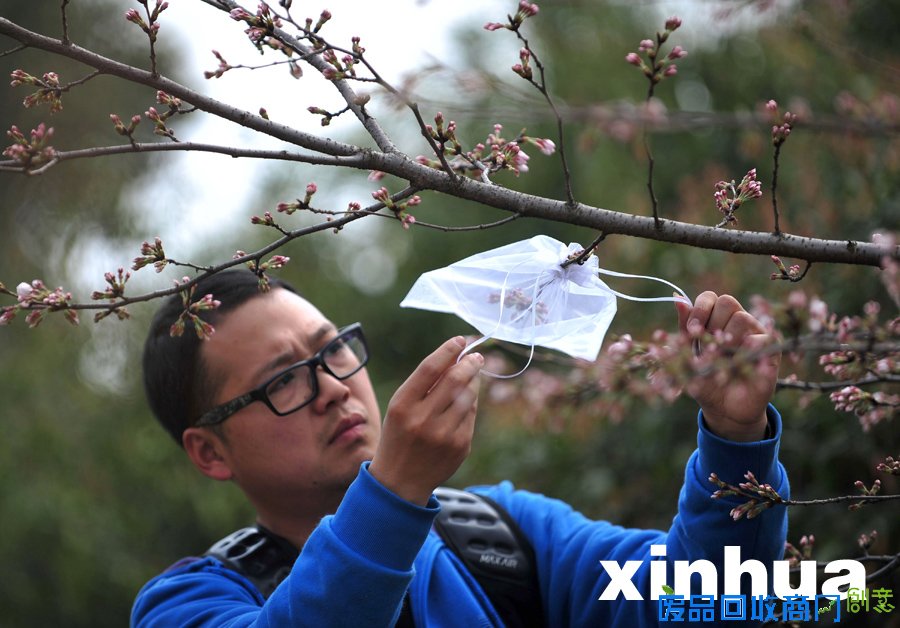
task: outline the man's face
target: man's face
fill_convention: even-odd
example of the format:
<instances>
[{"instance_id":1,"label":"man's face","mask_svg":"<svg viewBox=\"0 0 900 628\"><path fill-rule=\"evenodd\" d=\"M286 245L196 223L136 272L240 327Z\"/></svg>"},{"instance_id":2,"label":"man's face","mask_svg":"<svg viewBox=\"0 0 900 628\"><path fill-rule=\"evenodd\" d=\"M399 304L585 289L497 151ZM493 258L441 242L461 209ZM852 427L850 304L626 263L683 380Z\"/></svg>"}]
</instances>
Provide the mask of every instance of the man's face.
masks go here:
<instances>
[{"instance_id":1,"label":"man's face","mask_svg":"<svg viewBox=\"0 0 900 628\"><path fill-rule=\"evenodd\" d=\"M223 423L223 455L234 480L260 509L290 500L330 500L336 492L342 493L357 474L359 465L373 456L380 437L380 411L365 368L342 382L318 368L319 394L311 403L286 416L276 416L264 403L255 402L237 412ZM216 326L216 333L203 345L201 356L206 373L219 385L214 404L222 403L250 391L293 363L310 358L338 333L336 327L305 299L283 289L275 289L269 293L254 297L226 315Z\"/></svg>"}]
</instances>

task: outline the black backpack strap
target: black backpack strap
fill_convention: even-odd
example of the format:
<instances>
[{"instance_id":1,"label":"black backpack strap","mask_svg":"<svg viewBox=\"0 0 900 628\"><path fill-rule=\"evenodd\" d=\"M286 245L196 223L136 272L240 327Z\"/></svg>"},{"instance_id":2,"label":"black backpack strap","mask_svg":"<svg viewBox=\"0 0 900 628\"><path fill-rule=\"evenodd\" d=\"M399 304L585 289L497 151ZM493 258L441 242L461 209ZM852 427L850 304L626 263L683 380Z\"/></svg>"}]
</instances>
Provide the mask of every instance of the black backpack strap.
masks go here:
<instances>
[{"instance_id":1,"label":"black backpack strap","mask_svg":"<svg viewBox=\"0 0 900 628\"><path fill-rule=\"evenodd\" d=\"M513 628L537 628L545 625L533 548L516 523L504 508L486 496L441 486L433 492L441 504L441 510L435 521L434 528L451 550L460 558L483 589L506 626ZM260 526L239 529L216 543L203 555L212 557L249 579L266 599L288 575L300 553L289 542ZM398 626L412 625L409 602L406 598Z\"/></svg>"},{"instance_id":2,"label":"black backpack strap","mask_svg":"<svg viewBox=\"0 0 900 628\"><path fill-rule=\"evenodd\" d=\"M288 576L299 553L289 542L260 526L243 528L225 537L213 545L204 555L215 558L231 569L241 574L251 581L264 597L268 598L282 580Z\"/></svg>"},{"instance_id":3,"label":"black backpack strap","mask_svg":"<svg viewBox=\"0 0 900 628\"><path fill-rule=\"evenodd\" d=\"M434 527L446 544L463 562L482 587L507 627L531 627L545 626L533 548L516 523L505 509L486 496L441 486L433 492L441 504L441 510L435 521Z\"/></svg>"}]
</instances>

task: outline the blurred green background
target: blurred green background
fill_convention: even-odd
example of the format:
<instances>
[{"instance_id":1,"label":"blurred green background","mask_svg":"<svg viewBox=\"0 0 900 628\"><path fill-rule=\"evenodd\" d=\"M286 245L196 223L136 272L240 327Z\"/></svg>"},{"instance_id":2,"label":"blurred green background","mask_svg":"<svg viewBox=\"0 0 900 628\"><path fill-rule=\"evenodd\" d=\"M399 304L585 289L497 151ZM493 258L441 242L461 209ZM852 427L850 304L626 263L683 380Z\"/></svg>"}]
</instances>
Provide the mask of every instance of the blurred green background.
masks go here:
<instances>
[{"instance_id":1,"label":"blurred green background","mask_svg":"<svg viewBox=\"0 0 900 628\"><path fill-rule=\"evenodd\" d=\"M235 487L204 480L154 422L145 405L139 377L139 351L152 306L132 308L133 321L68 326L58 315L29 331L21 317L0 333L0 626L122 626L134 595L143 582L183 555L202 553L212 542L253 519ZM900 3L871 1L770 3L700 2L682 4L685 27L669 40L688 49L677 74L655 90L670 112L724 113L728 120L746 120L770 97L791 111L875 126L876 132L829 131L800 124L783 149L778 198L785 232L826 238L868 240L874 230L900 232L900 58L894 45L900 22ZM567 500L586 514L637 527L669 527L685 461L695 445L695 406L688 398L671 404L631 402L623 421L609 421L589 401L534 409L519 388L510 400L494 387L484 392L475 449L452 483L459 486L505 480ZM419 360L443 339L472 330L454 317L396 307L418 275L474 253L539 234L587 244L596 234L573 226L524 220L483 232L445 233L369 218L335 235L328 232L297 240L280 252L293 259L282 273L339 325L360 319L373 347L372 373L383 405ZM663 24L669 4L572 1L545 4L525 28L547 69L550 87L567 120L566 139L576 198L595 206L647 215L646 166L639 128L608 118L609 110L634 108L644 98L646 81L623 57ZM82 269L97 251L110 251L115 265L127 265L151 233L135 215L135 200L160 193L142 177L166 167L166 155L135 156L65 163L36 178L0 173L0 279L9 287L34 278L79 289L78 300L103 287L101 272L86 280ZM796 289L819 295L839 314L858 314L868 299L883 301L883 318L896 316L875 269L817 265L800 285L769 281L770 260L611 236L599 248L600 265L617 271L660 275L693 295L705 289L730 292L746 303L756 293L778 302ZM772 160L769 126L752 122L652 134L661 216L714 225L713 185L757 167L767 196L739 210L741 228L772 229L768 190ZM524 126L535 137L554 137L555 125L538 95L507 69L519 59L498 55L492 43L509 32L487 33L477 23L459 31L456 65L467 70L424 72L416 88L426 120L438 110L459 123L459 137L470 145L482 140L497 121L510 137ZM797 499L853 493L856 478L871 483L877 461L900 452L896 422L884 422L865 434L853 416L835 412L829 402L782 390L774 400L787 421L781 451ZM858 556L857 535L879 530L873 553L900 552L898 507L887 504L850 513L841 505L791 511L790 541L814 533L820 560ZM144 111L153 101L153 92L101 77L64 98L65 110L52 118L60 149L116 143L107 114ZM323 173L304 166L274 165L250 182L256 194L247 217L301 195L307 181L316 180L324 203L331 189L352 188L363 203L377 184L365 182L366 173ZM70 27L82 45L144 64L139 37L118 37L127 2L72 4ZM225 238L198 230L188 235L196 250L171 256L206 263L263 244L270 234L249 224ZM488 223L503 213L432 193L414 213L419 221L457 225ZM622 302L610 333L646 337L656 327L674 330L675 316L668 305ZM531 193L565 198L559 162L531 151L531 171L520 177L497 175L496 182ZM59 3L0 1L0 15L32 28L58 34ZM52 68L69 80L87 73L74 64L28 51L0 57L3 75L19 67L37 75ZM21 109L21 88L0 90L0 124L31 129L48 112ZM176 42L162 39L163 72L202 90L202 78L183 75ZM624 282L616 286L634 294L657 294L657 285ZM410 116L381 110L391 129L411 124ZM144 278L146 286L162 287L180 272ZM426 149L409 133L400 137L411 155ZM520 383L540 384L541 361ZM885 493L900 490L894 478L881 476ZM178 220L179 207L166 207L165 220ZM337 2L329 7L338 19L348 19ZM190 138L190 120L183 121L178 135ZM387 177L382 183L397 191L403 183ZM897 588L896 575L880 585ZM0 38L0 53L14 45ZM691 31L692 18L706 26ZM800 364L815 379L822 374Z\"/></svg>"}]
</instances>

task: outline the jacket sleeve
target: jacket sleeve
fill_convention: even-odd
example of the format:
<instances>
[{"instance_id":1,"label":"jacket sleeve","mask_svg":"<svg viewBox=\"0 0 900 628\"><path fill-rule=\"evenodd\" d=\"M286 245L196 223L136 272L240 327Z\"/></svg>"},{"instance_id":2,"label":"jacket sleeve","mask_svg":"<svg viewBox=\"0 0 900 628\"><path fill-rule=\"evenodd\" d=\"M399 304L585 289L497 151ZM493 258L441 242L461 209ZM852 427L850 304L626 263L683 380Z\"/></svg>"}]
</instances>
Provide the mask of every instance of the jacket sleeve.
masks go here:
<instances>
[{"instance_id":1,"label":"jacket sleeve","mask_svg":"<svg viewBox=\"0 0 900 628\"><path fill-rule=\"evenodd\" d=\"M310 536L291 572L267 600L263 599L248 580L211 559L198 560L159 575L141 588L132 610L131 625L137 628L191 626L215 628L270 627L388 626L394 624L399 614L404 594L413 576L413 563L427 536L439 508L434 496L425 508L402 500L377 482L368 472L368 463L364 463L335 514L324 518Z\"/></svg>"},{"instance_id":2,"label":"jacket sleeve","mask_svg":"<svg viewBox=\"0 0 900 628\"><path fill-rule=\"evenodd\" d=\"M748 470L762 483L768 483L784 498L790 497L787 476L777 458L782 419L774 407L769 406L768 419L774 434L770 439L747 443L725 441L705 428L702 413L699 417L698 447L687 462L683 486L678 499L678 511L668 531L628 529L605 522L589 520L563 502L523 491L517 491L507 482L494 487L474 490L487 494L507 509L533 544L537 560L539 582L548 626L654 626L658 624L658 597L663 591L653 592L650 586L651 560L666 561L665 583L674 587L672 562L706 560L714 565L717 573L716 592L723 593L724 546L740 547L740 561L759 560L771 574L772 562L782 557L787 528L786 507L774 506L753 519L731 520L730 509L746 500L738 498L710 499L715 487L708 479L711 471L731 484L740 483ZM599 561L613 561L623 568L627 560L641 563L630 580L640 599L628 600L617 584L606 591L613 578ZM665 557L650 557L652 545L665 545ZM696 577L692 582L692 593L700 593ZM617 593L612 600L600 600L601 595Z\"/></svg>"}]
</instances>

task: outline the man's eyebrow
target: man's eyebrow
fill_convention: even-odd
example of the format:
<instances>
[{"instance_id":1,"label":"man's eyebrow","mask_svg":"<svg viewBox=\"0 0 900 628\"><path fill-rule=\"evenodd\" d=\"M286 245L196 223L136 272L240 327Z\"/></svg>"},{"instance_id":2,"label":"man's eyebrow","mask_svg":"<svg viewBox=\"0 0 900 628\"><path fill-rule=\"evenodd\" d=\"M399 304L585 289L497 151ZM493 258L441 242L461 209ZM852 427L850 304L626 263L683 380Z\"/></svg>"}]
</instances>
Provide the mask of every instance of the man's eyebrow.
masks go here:
<instances>
[{"instance_id":1,"label":"man's eyebrow","mask_svg":"<svg viewBox=\"0 0 900 628\"><path fill-rule=\"evenodd\" d=\"M301 360L297 360L293 351L286 350L257 371L255 375L255 379L260 380L266 375L279 368L285 368ZM323 339L329 335L337 332L336 326L329 322L325 322L318 329L311 334L308 340L311 347L316 347L322 343Z\"/></svg>"},{"instance_id":2,"label":"man's eyebrow","mask_svg":"<svg viewBox=\"0 0 900 628\"><path fill-rule=\"evenodd\" d=\"M320 344L325 337L330 334L338 331L336 326L332 323L326 322L317 329L310 337L311 344L314 346Z\"/></svg>"}]
</instances>

